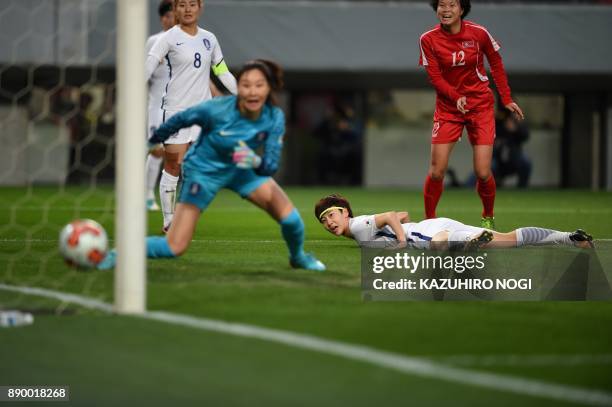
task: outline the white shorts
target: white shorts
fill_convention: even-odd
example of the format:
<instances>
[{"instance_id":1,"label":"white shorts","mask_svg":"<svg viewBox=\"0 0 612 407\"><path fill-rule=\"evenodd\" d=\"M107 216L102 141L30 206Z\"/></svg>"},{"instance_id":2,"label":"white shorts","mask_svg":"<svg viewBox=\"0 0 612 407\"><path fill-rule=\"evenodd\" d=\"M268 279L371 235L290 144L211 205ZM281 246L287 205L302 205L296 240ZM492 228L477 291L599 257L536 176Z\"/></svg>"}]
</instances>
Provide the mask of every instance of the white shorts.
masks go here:
<instances>
[{"instance_id":1,"label":"white shorts","mask_svg":"<svg viewBox=\"0 0 612 407\"><path fill-rule=\"evenodd\" d=\"M185 128L179 130L178 133L174 134L167 139L163 144L188 144L197 141L201 131L201 127L197 125L193 125L193 126ZM172 111L162 110L162 121L164 122L175 114L180 112L177 111Z\"/></svg>"},{"instance_id":2,"label":"white shorts","mask_svg":"<svg viewBox=\"0 0 612 407\"><path fill-rule=\"evenodd\" d=\"M411 240L416 243L418 247L428 247L428 244L436 234L445 231L449 232L462 231L470 232L474 235L480 233L485 229L468 225L467 225L449 218L435 218L421 221L421 222L408 224L404 227L407 239Z\"/></svg>"},{"instance_id":3,"label":"white shorts","mask_svg":"<svg viewBox=\"0 0 612 407\"><path fill-rule=\"evenodd\" d=\"M154 132L162 123L162 119L163 111L161 108L157 107L158 108L148 108L148 125L147 140L151 138Z\"/></svg>"}]
</instances>

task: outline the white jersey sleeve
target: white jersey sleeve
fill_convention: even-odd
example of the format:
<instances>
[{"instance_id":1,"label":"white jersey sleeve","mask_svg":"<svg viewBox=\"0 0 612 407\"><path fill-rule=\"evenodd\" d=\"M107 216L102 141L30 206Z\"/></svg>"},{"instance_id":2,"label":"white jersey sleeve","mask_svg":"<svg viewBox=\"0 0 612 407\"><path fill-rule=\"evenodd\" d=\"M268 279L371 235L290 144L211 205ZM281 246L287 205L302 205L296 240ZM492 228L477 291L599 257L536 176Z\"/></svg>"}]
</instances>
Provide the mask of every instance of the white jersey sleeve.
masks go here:
<instances>
[{"instance_id":1,"label":"white jersey sleeve","mask_svg":"<svg viewBox=\"0 0 612 407\"><path fill-rule=\"evenodd\" d=\"M153 56L161 63L164 58L169 51L170 47L169 36L171 29L163 33L158 33L157 37L151 47L148 51L147 55Z\"/></svg>"},{"instance_id":2,"label":"white jersey sleeve","mask_svg":"<svg viewBox=\"0 0 612 407\"><path fill-rule=\"evenodd\" d=\"M219 65L220 63L224 61L224 59L222 51L220 45L216 40L216 36L215 39L215 44L211 57L212 65L215 66Z\"/></svg>"},{"instance_id":3,"label":"white jersey sleeve","mask_svg":"<svg viewBox=\"0 0 612 407\"><path fill-rule=\"evenodd\" d=\"M375 240L378 229L375 222L375 215L362 215L364 216L359 216L349 219L349 229L355 240L361 245Z\"/></svg>"},{"instance_id":4,"label":"white jersey sleeve","mask_svg":"<svg viewBox=\"0 0 612 407\"><path fill-rule=\"evenodd\" d=\"M226 89L233 94L237 94L237 83L235 77L231 73L228 68L226 63L225 63L222 51L220 45L217 41L214 49L212 55L211 61L212 63L211 67L212 71L219 79Z\"/></svg>"},{"instance_id":5,"label":"white jersey sleeve","mask_svg":"<svg viewBox=\"0 0 612 407\"><path fill-rule=\"evenodd\" d=\"M398 240L396 235L391 227L387 225L382 228L377 228L375 220L375 215L365 215L349 219L349 229L351 233L360 246L365 246L374 242L386 244L388 242L397 242ZM402 224L402 228L406 237L411 224Z\"/></svg>"},{"instance_id":6,"label":"white jersey sleeve","mask_svg":"<svg viewBox=\"0 0 612 407\"><path fill-rule=\"evenodd\" d=\"M148 37L148 38L145 44L145 56L147 56L151 50L157 39L160 35L162 33L158 33Z\"/></svg>"},{"instance_id":7,"label":"white jersey sleeve","mask_svg":"<svg viewBox=\"0 0 612 407\"><path fill-rule=\"evenodd\" d=\"M152 36L149 40L154 38L154 42L151 44L151 48L147 50L146 71L146 79L149 80L153 74L162 62L165 57L169 51L169 43L167 39L168 30L164 33L160 33L155 36ZM149 42L145 45L148 46Z\"/></svg>"}]
</instances>

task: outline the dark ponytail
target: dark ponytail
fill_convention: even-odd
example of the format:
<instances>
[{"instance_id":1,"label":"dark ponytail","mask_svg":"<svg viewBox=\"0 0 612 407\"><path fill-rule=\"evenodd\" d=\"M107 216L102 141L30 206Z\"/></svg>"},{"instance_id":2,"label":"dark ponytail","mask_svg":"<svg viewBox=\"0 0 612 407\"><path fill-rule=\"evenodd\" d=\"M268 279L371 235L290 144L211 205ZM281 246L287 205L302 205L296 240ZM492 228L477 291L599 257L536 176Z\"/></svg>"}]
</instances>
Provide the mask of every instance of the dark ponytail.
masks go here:
<instances>
[{"instance_id":1,"label":"dark ponytail","mask_svg":"<svg viewBox=\"0 0 612 407\"><path fill-rule=\"evenodd\" d=\"M173 2L170 0L161 0L158 7L158 14L160 18L164 16L167 12L173 11Z\"/></svg>"},{"instance_id":2,"label":"dark ponytail","mask_svg":"<svg viewBox=\"0 0 612 407\"><path fill-rule=\"evenodd\" d=\"M283 76L283 71L279 64L269 60L261 59L255 59L245 63L239 71L236 77L238 83L243 74L254 69L256 69L263 73L271 89L271 91L266 102L267 103L275 106L278 105L278 98L276 93L282 90L284 85Z\"/></svg>"}]
</instances>

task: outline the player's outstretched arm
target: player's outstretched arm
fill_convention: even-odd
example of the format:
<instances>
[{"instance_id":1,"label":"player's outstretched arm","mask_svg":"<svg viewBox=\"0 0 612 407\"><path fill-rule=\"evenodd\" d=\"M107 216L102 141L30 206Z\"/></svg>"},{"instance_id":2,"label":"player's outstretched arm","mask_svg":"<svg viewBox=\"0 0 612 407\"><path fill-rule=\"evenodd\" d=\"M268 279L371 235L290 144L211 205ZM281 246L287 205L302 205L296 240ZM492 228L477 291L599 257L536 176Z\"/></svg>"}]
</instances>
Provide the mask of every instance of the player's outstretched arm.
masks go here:
<instances>
[{"instance_id":1,"label":"player's outstretched arm","mask_svg":"<svg viewBox=\"0 0 612 407\"><path fill-rule=\"evenodd\" d=\"M459 99L463 97L463 96L459 94L455 88L446 81L442 75L441 69L438 61L433 49L430 38L426 36L422 36L420 40L420 49L421 51L420 64L425 67L429 80L432 85L438 93L443 95L448 99L457 103Z\"/></svg>"},{"instance_id":2,"label":"player's outstretched arm","mask_svg":"<svg viewBox=\"0 0 612 407\"><path fill-rule=\"evenodd\" d=\"M279 168L283 144L283 139L285 131L285 122L284 115L279 108L275 108L275 121L271 132L265 143L261 164L256 170L259 175L272 176Z\"/></svg>"},{"instance_id":3,"label":"player's outstretched arm","mask_svg":"<svg viewBox=\"0 0 612 407\"><path fill-rule=\"evenodd\" d=\"M524 115L521 108L519 107L517 103L513 102L512 102L504 106L509 110L509 111L516 115L516 117L522 120L524 119Z\"/></svg>"},{"instance_id":4,"label":"player's outstretched arm","mask_svg":"<svg viewBox=\"0 0 612 407\"><path fill-rule=\"evenodd\" d=\"M499 46L487 33L483 33L481 41L483 47L483 51L489 63L492 76L501 99L502 104L518 118L523 121L524 115L517 103L512 100L511 91L502 58L499 52Z\"/></svg>"},{"instance_id":5,"label":"player's outstretched arm","mask_svg":"<svg viewBox=\"0 0 612 407\"><path fill-rule=\"evenodd\" d=\"M375 222L378 229L388 226L392 229L397 238L399 247L405 247L407 243L405 234L401 224L400 217L400 213L393 211L389 211L391 212L387 212L375 215Z\"/></svg>"},{"instance_id":6,"label":"player's outstretched arm","mask_svg":"<svg viewBox=\"0 0 612 407\"><path fill-rule=\"evenodd\" d=\"M159 127L154 133L149 140L150 144L162 143L179 130L197 124L204 127L208 121L209 116L206 104L208 102L204 102L174 115Z\"/></svg>"},{"instance_id":7,"label":"player's outstretched arm","mask_svg":"<svg viewBox=\"0 0 612 407\"><path fill-rule=\"evenodd\" d=\"M404 224L405 223L409 223L410 221L410 217L408 212L406 211L400 211L402 212L397 212L397 213L400 223Z\"/></svg>"},{"instance_id":8,"label":"player's outstretched arm","mask_svg":"<svg viewBox=\"0 0 612 407\"><path fill-rule=\"evenodd\" d=\"M226 89L231 93L235 95L237 94L237 82L235 78L230 71L224 59L220 44L217 40L214 48L211 60L212 65L211 68L213 73L221 82Z\"/></svg>"},{"instance_id":9,"label":"player's outstretched arm","mask_svg":"<svg viewBox=\"0 0 612 407\"><path fill-rule=\"evenodd\" d=\"M212 66L212 70L215 75L221 82L228 91L233 94L237 94L237 82L235 78L228 68L224 60L220 60L222 61L217 64Z\"/></svg>"}]
</instances>

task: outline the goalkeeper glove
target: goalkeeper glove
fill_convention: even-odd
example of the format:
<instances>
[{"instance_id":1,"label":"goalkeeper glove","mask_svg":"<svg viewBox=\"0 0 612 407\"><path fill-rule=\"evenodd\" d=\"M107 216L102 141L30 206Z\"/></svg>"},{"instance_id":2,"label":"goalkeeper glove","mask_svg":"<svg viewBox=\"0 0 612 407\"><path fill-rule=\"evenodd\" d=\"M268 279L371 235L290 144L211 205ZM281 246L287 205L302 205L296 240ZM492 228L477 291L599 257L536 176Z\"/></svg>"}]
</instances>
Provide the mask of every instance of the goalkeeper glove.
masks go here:
<instances>
[{"instance_id":1,"label":"goalkeeper glove","mask_svg":"<svg viewBox=\"0 0 612 407\"><path fill-rule=\"evenodd\" d=\"M262 158L258 155L242 141L239 141L239 146L234 147L234 152L231 158L238 168L245 169L254 169L258 168L261 164Z\"/></svg>"},{"instance_id":2,"label":"goalkeeper glove","mask_svg":"<svg viewBox=\"0 0 612 407\"><path fill-rule=\"evenodd\" d=\"M157 129L153 126L152 125L150 130L152 131L149 133L153 135L148 139L147 140L147 151L150 152L163 148L163 144L158 142L153 142L149 139L153 137L153 136Z\"/></svg>"},{"instance_id":3,"label":"goalkeeper glove","mask_svg":"<svg viewBox=\"0 0 612 407\"><path fill-rule=\"evenodd\" d=\"M159 143L153 143L149 141L147 143L147 152L151 152L156 150L163 149L163 144Z\"/></svg>"}]
</instances>

